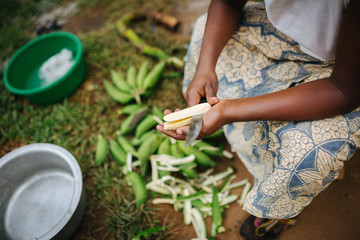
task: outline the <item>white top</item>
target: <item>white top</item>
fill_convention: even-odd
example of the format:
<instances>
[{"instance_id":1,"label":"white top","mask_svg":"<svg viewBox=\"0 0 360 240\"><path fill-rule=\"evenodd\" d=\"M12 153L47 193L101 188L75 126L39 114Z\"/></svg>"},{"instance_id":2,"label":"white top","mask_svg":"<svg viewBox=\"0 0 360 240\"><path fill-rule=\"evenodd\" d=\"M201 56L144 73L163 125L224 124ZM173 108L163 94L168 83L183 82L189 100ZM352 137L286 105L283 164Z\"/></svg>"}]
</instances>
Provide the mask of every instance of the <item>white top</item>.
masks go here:
<instances>
[{"instance_id":1,"label":"white top","mask_svg":"<svg viewBox=\"0 0 360 240\"><path fill-rule=\"evenodd\" d=\"M336 42L343 11L349 1L343 0L265 0L265 4L268 17L271 23L279 30L294 40L299 43L301 51L319 59L325 61L335 59L335 50Z\"/></svg>"}]
</instances>

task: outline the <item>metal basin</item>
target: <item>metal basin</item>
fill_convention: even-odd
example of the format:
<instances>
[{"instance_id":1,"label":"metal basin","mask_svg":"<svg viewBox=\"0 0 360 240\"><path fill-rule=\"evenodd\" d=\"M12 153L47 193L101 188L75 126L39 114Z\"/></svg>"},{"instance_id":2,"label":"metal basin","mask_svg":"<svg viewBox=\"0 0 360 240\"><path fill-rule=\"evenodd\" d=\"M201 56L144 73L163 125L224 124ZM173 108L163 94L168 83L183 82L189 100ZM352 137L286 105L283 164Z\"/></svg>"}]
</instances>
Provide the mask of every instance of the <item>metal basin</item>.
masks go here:
<instances>
[{"instance_id":1,"label":"metal basin","mask_svg":"<svg viewBox=\"0 0 360 240\"><path fill-rule=\"evenodd\" d=\"M82 176L80 168L75 158L66 150L56 145L43 143L37 143L21 147L7 154L0 159L0 239L24 239L28 240L33 239L41 240L50 239L69 239L81 222L85 209L85 195L82 184Z\"/></svg>"}]
</instances>

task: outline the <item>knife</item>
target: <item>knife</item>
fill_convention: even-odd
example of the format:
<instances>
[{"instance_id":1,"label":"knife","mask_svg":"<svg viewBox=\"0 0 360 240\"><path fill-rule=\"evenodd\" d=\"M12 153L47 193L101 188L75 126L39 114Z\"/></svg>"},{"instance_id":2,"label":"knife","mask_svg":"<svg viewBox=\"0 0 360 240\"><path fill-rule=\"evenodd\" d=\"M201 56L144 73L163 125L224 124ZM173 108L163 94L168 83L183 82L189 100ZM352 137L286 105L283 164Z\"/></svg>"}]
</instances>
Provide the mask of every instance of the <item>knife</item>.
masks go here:
<instances>
[{"instance_id":1,"label":"knife","mask_svg":"<svg viewBox=\"0 0 360 240\"><path fill-rule=\"evenodd\" d=\"M185 142L185 146L187 146L193 142L198 136L202 127L202 125L204 114L200 114L192 116L190 124L189 131L186 137Z\"/></svg>"}]
</instances>

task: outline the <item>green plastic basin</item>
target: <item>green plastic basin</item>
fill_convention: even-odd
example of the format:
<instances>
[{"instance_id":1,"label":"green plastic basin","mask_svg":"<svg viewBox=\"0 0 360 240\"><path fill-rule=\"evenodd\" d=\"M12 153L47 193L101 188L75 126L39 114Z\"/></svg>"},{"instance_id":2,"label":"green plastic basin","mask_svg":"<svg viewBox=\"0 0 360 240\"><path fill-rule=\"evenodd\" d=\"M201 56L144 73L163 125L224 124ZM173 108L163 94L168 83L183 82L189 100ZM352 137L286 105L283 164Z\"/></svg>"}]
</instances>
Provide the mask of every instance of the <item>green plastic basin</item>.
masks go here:
<instances>
[{"instance_id":1,"label":"green plastic basin","mask_svg":"<svg viewBox=\"0 0 360 240\"><path fill-rule=\"evenodd\" d=\"M55 32L43 35L32 40L20 48L11 58L5 70L4 79L5 85L9 91L15 94L23 96L33 103L42 104L47 104L56 102L64 98L73 92L81 83L85 75L85 62L83 56L83 49L80 39L74 34L67 32ZM72 66L62 77L51 83L44 83L44 80L39 78L39 70L43 63L47 61L51 57L59 53L63 49L67 49L71 51L74 62Z\"/></svg>"}]
</instances>

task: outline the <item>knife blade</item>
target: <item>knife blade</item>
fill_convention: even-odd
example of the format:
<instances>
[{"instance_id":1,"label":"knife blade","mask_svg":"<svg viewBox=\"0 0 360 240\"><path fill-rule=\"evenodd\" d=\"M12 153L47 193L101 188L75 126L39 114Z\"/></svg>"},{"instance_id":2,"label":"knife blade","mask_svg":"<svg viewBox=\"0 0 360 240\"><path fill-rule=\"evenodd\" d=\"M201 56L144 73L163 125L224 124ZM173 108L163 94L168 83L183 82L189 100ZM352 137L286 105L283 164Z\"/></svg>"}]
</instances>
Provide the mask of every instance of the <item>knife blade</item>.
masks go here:
<instances>
[{"instance_id":1,"label":"knife blade","mask_svg":"<svg viewBox=\"0 0 360 240\"><path fill-rule=\"evenodd\" d=\"M202 127L202 123L204 115L205 114L200 114L192 116L190 124L189 131L186 137L185 142L185 146L187 146L193 142L198 136Z\"/></svg>"}]
</instances>

